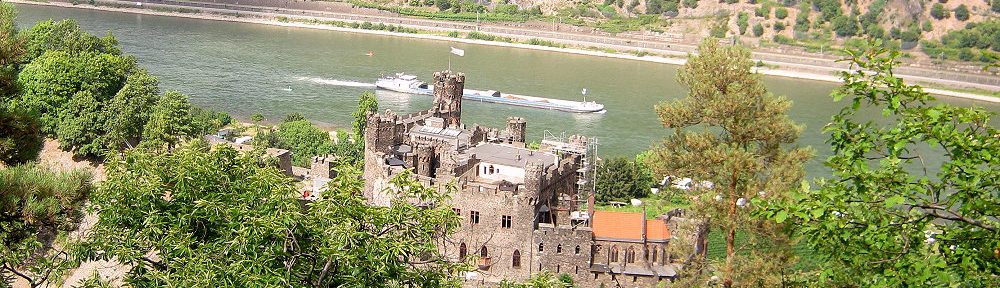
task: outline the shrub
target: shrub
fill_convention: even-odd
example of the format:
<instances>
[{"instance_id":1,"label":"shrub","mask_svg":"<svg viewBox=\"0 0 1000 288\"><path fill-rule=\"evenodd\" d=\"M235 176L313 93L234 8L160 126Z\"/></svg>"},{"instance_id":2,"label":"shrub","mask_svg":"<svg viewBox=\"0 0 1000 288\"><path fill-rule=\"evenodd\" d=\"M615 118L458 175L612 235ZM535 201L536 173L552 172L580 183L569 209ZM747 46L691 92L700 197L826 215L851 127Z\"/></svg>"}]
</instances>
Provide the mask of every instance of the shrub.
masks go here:
<instances>
[{"instance_id":1,"label":"shrub","mask_svg":"<svg viewBox=\"0 0 1000 288\"><path fill-rule=\"evenodd\" d=\"M788 12L786 8L782 7L780 7L775 10L775 17L782 20L786 18L788 16Z\"/></svg>"},{"instance_id":2,"label":"shrub","mask_svg":"<svg viewBox=\"0 0 1000 288\"><path fill-rule=\"evenodd\" d=\"M837 36L844 37L854 36L857 35L858 29L858 25L857 21L852 17L842 15L835 18L832 23L835 32Z\"/></svg>"},{"instance_id":3,"label":"shrub","mask_svg":"<svg viewBox=\"0 0 1000 288\"><path fill-rule=\"evenodd\" d=\"M932 7L930 13L930 15L934 18L939 20L943 19L948 18L950 17L950 13L949 10L945 9L943 5L939 3L935 3Z\"/></svg>"},{"instance_id":4,"label":"shrub","mask_svg":"<svg viewBox=\"0 0 1000 288\"><path fill-rule=\"evenodd\" d=\"M654 181L648 169L644 163L638 162L623 158L613 158L607 160L601 161L598 166L598 179L595 194L596 200L601 202L614 201L626 201L632 198L641 198L646 196L649 192L650 188Z\"/></svg>"},{"instance_id":5,"label":"shrub","mask_svg":"<svg viewBox=\"0 0 1000 288\"><path fill-rule=\"evenodd\" d=\"M30 161L36 158L42 146L42 137L38 120L30 115L21 111L5 107L0 102L0 163L5 163L8 165L18 164Z\"/></svg>"},{"instance_id":6,"label":"shrub","mask_svg":"<svg viewBox=\"0 0 1000 288\"><path fill-rule=\"evenodd\" d=\"M738 17L737 23L739 30L739 35L741 35L745 34L746 30L748 27L748 19L749 15L745 12L739 12Z\"/></svg>"},{"instance_id":7,"label":"shrub","mask_svg":"<svg viewBox=\"0 0 1000 288\"><path fill-rule=\"evenodd\" d=\"M753 33L755 37L759 37L764 33L764 29L760 22L758 23L753 26Z\"/></svg>"},{"instance_id":8,"label":"shrub","mask_svg":"<svg viewBox=\"0 0 1000 288\"><path fill-rule=\"evenodd\" d=\"M994 12L1000 13L1000 0L992 0L991 5L991 10Z\"/></svg>"},{"instance_id":9,"label":"shrub","mask_svg":"<svg viewBox=\"0 0 1000 288\"><path fill-rule=\"evenodd\" d=\"M698 6L698 0L683 0L682 4L683 4L684 7L691 8L697 8ZM1000 1L1000 0L996 0L999 1Z\"/></svg>"},{"instance_id":10,"label":"shrub","mask_svg":"<svg viewBox=\"0 0 1000 288\"><path fill-rule=\"evenodd\" d=\"M795 41L794 40L788 37L783 35L777 34L771 39L775 42L781 44L791 44Z\"/></svg>"},{"instance_id":11,"label":"shrub","mask_svg":"<svg viewBox=\"0 0 1000 288\"><path fill-rule=\"evenodd\" d=\"M954 11L954 14L956 19L962 21L967 21L969 18L969 11L968 7L964 4L960 4Z\"/></svg>"},{"instance_id":12,"label":"shrub","mask_svg":"<svg viewBox=\"0 0 1000 288\"><path fill-rule=\"evenodd\" d=\"M933 30L933 28L932 24L930 20L925 20L922 24L922 30L926 32L929 32Z\"/></svg>"},{"instance_id":13,"label":"shrub","mask_svg":"<svg viewBox=\"0 0 1000 288\"><path fill-rule=\"evenodd\" d=\"M780 21L774 23L773 28L776 31L783 31L785 28L785 23Z\"/></svg>"}]
</instances>

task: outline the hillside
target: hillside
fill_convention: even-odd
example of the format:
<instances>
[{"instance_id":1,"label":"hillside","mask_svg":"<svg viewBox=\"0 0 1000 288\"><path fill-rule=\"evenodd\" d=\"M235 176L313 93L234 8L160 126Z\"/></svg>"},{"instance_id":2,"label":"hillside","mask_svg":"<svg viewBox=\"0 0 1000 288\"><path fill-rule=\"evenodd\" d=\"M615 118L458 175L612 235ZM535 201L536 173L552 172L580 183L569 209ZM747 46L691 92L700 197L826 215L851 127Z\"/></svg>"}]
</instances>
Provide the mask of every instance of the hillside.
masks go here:
<instances>
[{"instance_id":1,"label":"hillside","mask_svg":"<svg viewBox=\"0 0 1000 288\"><path fill-rule=\"evenodd\" d=\"M675 38L698 39L705 37L734 38L746 44L762 46L781 44L800 46L813 51L859 44L863 38L877 38L909 52L919 51L924 53L910 53L910 57L995 62L996 51L1000 50L1000 0L947 0L925 1L885 0L711 0L584 0L578 1L556 0L410 0L353 0L352 4L371 8L413 11L430 18L444 18L462 15L473 21L530 21L557 22L588 27L610 33L639 33L651 35L668 35ZM974 30L977 34L966 33Z\"/></svg>"}]
</instances>

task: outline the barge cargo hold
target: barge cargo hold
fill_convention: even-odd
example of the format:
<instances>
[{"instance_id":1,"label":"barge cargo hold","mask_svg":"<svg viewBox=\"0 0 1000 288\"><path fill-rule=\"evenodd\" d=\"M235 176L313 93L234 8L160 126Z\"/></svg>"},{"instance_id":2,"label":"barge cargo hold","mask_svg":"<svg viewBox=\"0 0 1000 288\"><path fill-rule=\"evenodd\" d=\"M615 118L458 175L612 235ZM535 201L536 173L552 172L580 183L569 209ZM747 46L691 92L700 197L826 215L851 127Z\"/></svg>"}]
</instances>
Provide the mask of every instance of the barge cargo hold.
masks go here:
<instances>
[{"instance_id":1,"label":"barge cargo hold","mask_svg":"<svg viewBox=\"0 0 1000 288\"><path fill-rule=\"evenodd\" d=\"M578 113L601 113L605 111L604 106L593 101L587 102L574 101L503 93L492 90L484 90L464 89L463 96L465 100L512 105L519 106ZM375 84L377 88L398 92L421 95L433 95L433 86L421 81L416 76L398 73L394 75L382 77L377 80Z\"/></svg>"}]
</instances>

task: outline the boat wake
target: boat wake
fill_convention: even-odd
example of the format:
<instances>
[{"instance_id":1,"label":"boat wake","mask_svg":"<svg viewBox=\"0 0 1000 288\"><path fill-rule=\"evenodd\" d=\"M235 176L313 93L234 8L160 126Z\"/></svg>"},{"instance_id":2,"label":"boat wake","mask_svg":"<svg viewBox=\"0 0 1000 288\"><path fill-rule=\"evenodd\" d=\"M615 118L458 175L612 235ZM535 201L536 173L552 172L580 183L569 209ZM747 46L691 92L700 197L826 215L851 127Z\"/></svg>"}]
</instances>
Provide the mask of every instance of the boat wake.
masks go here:
<instances>
[{"instance_id":1,"label":"boat wake","mask_svg":"<svg viewBox=\"0 0 1000 288\"><path fill-rule=\"evenodd\" d=\"M351 81L347 81L334 79L327 79L312 77L299 77L298 80L312 82L316 84L328 85L341 86L351 87L370 88L375 88L375 85L371 83L367 83Z\"/></svg>"}]
</instances>

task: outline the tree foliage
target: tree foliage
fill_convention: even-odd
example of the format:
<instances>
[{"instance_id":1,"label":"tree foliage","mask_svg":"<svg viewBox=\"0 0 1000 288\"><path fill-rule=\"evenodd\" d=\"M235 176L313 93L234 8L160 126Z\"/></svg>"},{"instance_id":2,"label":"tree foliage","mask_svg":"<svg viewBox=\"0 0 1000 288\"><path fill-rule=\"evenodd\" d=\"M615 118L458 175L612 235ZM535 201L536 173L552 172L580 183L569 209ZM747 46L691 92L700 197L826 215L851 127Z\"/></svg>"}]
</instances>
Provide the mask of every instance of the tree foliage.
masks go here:
<instances>
[{"instance_id":1,"label":"tree foliage","mask_svg":"<svg viewBox=\"0 0 1000 288\"><path fill-rule=\"evenodd\" d=\"M89 52L70 53L65 51L51 51L45 53L24 67L18 76L18 83L22 89L21 97L13 103L40 117L44 133L55 134L61 120L60 115L77 93L87 93L99 103L111 98L120 90L129 74L135 67L134 59L110 54Z\"/></svg>"},{"instance_id":2,"label":"tree foliage","mask_svg":"<svg viewBox=\"0 0 1000 288\"><path fill-rule=\"evenodd\" d=\"M785 240L776 233L777 226L772 222L752 217L751 212L758 209L756 205L749 205L755 198L780 198L805 175L801 166L811 155L810 149L792 147L803 128L790 120L786 113L792 103L786 99L768 94L760 74L754 73L749 50L738 46L720 46L717 41L707 40L699 46L698 55L692 55L679 74L679 81L690 90L686 98L660 104L656 108L662 124L672 131L661 144L654 148L654 154L648 161L656 174L691 178L697 181L709 181L714 184L690 190L694 201L692 207L695 217L702 219L710 227L724 230L727 237L726 263L721 269L727 285L751 285L731 282L745 277L736 273L742 271L754 273L767 280L764 286L779 286L780 277L764 278L782 272L745 269L733 266L743 262L738 255L734 243L736 231L747 234L752 241L781 243ZM787 250L778 249L767 252L774 254L763 257L780 262L771 267L788 268L789 260Z\"/></svg>"},{"instance_id":3,"label":"tree foliage","mask_svg":"<svg viewBox=\"0 0 1000 288\"><path fill-rule=\"evenodd\" d=\"M40 126L37 119L26 113L9 108L0 103L0 163L5 163L8 165L23 163L35 159L42 147L42 136L39 130Z\"/></svg>"},{"instance_id":4,"label":"tree foliage","mask_svg":"<svg viewBox=\"0 0 1000 288\"><path fill-rule=\"evenodd\" d=\"M549 272L542 272L533 275L523 282L518 283L516 282L505 280L500 282L498 286L501 288L571 288L575 287L572 276L567 274L561 274L558 278Z\"/></svg>"},{"instance_id":5,"label":"tree foliage","mask_svg":"<svg viewBox=\"0 0 1000 288\"><path fill-rule=\"evenodd\" d=\"M930 14L933 18L940 20L943 19L948 18L950 17L950 13L948 9L947 9L940 3L936 3L931 7Z\"/></svg>"},{"instance_id":6,"label":"tree foliage","mask_svg":"<svg viewBox=\"0 0 1000 288\"><path fill-rule=\"evenodd\" d=\"M390 181L401 193L391 207L367 206L361 196L363 184L359 171L345 166L329 184L329 191L304 209L295 197L298 193L294 184L276 169L261 163L262 152L240 153L224 145L211 151L197 146L185 146L166 154L153 154L134 149L107 162L108 178L94 195L100 217L89 242L85 243L92 258L114 259L132 267L125 279L131 286L244 287L431 287L458 286L451 274L465 269L463 265L449 263L438 253L433 241L457 228L458 219L445 202L445 194L420 186L406 172Z\"/></svg>"},{"instance_id":7,"label":"tree foliage","mask_svg":"<svg viewBox=\"0 0 1000 288\"><path fill-rule=\"evenodd\" d=\"M877 42L868 48L849 52L852 71L841 73L845 83L832 94L834 100L849 100L825 129L834 153L825 163L834 170L832 178L818 183L819 189L804 188L777 209L766 212L777 221L789 223L827 264L819 276L820 286L856 285L885 287L938 286L996 287L1000 282L1000 222L1000 197L997 193L1000 174L997 157L1000 146L999 132L988 124L991 114L977 108L962 108L933 103L934 99L919 86L909 85L893 73L899 53L884 48ZM863 114L880 110L887 120L873 120Z\"/></svg>"},{"instance_id":8,"label":"tree foliage","mask_svg":"<svg viewBox=\"0 0 1000 288\"><path fill-rule=\"evenodd\" d=\"M968 8L965 4L961 4L954 10L954 14L957 20L963 21L967 21L968 20L970 16L970 12Z\"/></svg>"},{"instance_id":9,"label":"tree foliage","mask_svg":"<svg viewBox=\"0 0 1000 288\"><path fill-rule=\"evenodd\" d=\"M75 262L63 251L49 251L55 234L74 230L81 217L81 207L91 192L90 173L82 170L60 173L54 173L33 164L27 164L0 169L0 244L0 277L3 281L0 286L20 278L34 287L41 285L57 277L59 272L75 266Z\"/></svg>"},{"instance_id":10,"label":"tree foliage","mask_svg":"<svg viewBox=\"0 0 1000 288\"><path fill-rule=\"evenodd\" d=\"M88 53L109 54L117 56L121 55L121 51L114 36L110 34L104 37L97 37L85 31L72 19L57 21L50 20L39 22L31 28L22 32L25 42L26 57L25 62L32 62L37 58L49 51L61 51L69 53Z\"/></svg>"},{"instance_id":11,"label":"tree foliage","mask_svg":"<svg viewBox=\"0 0 1000 288\"><path fill-rule=\"evenodd\" d=\"M192 125L193 121L191 114L191 106L186 95L176 91L168 91L161 97L156 105L152 110L150 118L143 131L143 144L145 147L158 148L165 148L171 150L183 139L196 137L195 130Z\"/></svg>"},{"instance_id":12,"label":"tree foliage","mask_svg":"<svg viewBox=\"0 0 1000 288\"><path fill-rule=\"evenodd\" d=\"M378 101L374 93L367 91L360 95L358 107L352 115L354 117L353 124L354 137L355 141L361 142L364 137L364 132L368 113L376 113L378 110Z\"/></svg>"},{"instance_id":13,"label":"tree foliage","mask_svg":"<svg viewBox=\"0 0 1000 288\"><path fill-rule=\"evenodd\" d=\"M15 20L17 12L11 4L7 3L0 3L0 106L4 106L7 101L15 96L18 90L16 81L22 58L25 53L23 45L23 39L17 35L17 26Z\"/></svg>"},{"instance_id":14,"label":"tree foliage","mask_svg":"<svg viewBox=\"0 0 1000 288\"><path fill-rule=\"evenodd\" d=\"M642 163L619 157L600 161L598 167L595 200L602 202L615 201L627 201L634 198L637 199L647 196L654 181L652 176L645 163Z\"/></svg>"},{"instance_id":15,"label":"tree foliage","mask_svg":"<svg viewBox=\"0 0 1000 288\"><path fill-rule=\"evenodd\" d=\"M298 121L285 122L280 124L275 132L278 147L292 151L292 163L297 166L304 167L309 167L313 156L329 154L333 151L333 144L328 133L316 127L307 120L296 120Z\"/></svg>"}]
</instances>

